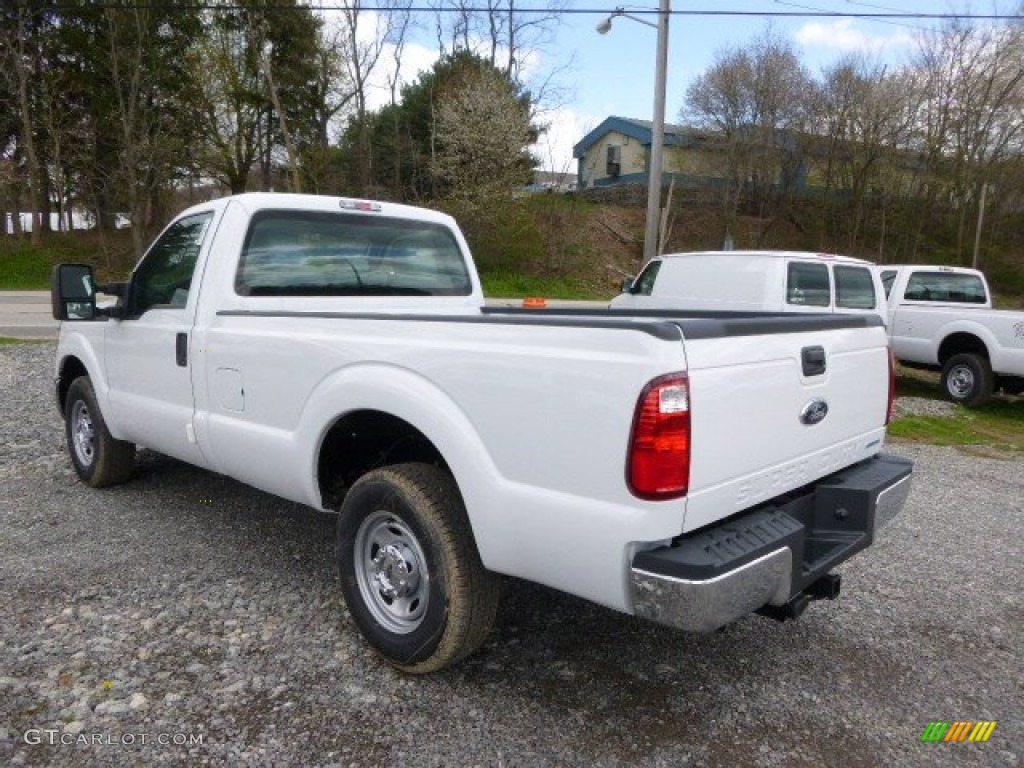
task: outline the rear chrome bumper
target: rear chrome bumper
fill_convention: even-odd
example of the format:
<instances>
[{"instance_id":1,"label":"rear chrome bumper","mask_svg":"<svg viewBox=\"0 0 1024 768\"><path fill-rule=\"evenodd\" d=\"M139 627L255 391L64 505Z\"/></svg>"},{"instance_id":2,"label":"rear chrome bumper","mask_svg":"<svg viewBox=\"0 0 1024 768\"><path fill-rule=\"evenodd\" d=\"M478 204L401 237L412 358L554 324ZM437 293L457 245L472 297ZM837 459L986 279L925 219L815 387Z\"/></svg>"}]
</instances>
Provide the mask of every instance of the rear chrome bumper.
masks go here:
<instances>
[{"instance_id":1,"label":"rear chrome bumper","mask_svg":"<svg viewBox=\"0 0 1024 768\"><path fill-rule=\"evenodd\" d=\"M903 507L910 492L912 463L902 458L881 455L823 479L780 504L768 504L681 539L671 546L636 553L632 562L630 580L634 614L687 631L709 632L767 605L782 606L807 589L832 568L873 543L875 531L890 521Z\"/></svg>"}]
</instances>

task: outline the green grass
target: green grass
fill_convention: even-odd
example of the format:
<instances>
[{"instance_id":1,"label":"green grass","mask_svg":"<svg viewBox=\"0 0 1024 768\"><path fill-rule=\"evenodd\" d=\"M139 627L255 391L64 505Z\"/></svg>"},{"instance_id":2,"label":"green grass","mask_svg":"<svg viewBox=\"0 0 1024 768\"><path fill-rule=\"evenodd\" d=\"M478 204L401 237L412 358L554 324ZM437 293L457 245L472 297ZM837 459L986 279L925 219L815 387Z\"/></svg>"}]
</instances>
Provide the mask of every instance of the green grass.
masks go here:
<instances>
[{"instance_id":1,"label":"green grass","mask_svg":"<svg viewBox=\"0 0 1024 768\"><path fill-rule=\"evenodd\" d=\"M1013 452L1024 451L1024 400L998 397L981 408L971 409L956 405L951 415L907 415L896 418L889 426L889 435L895 439L949 446L994 448ZM941 401L937 385L938 375L932 372L901 369L897 384L897 396L918 397Z\"/></svg>"},{"instance_id":2,"label":"green grass","mask_svg":"<svg viewBox=\"0 0 1024 768\"><path fill-rule=\"evenodd\" d=\"M58 263L87 263L94 266L100 279L120 279L130 270L134 260L131 254L130 232L121 231L105 233L106 252L102 245L96 232L50 233L43 236L39 245L33 245L27 235L0 237L0 290L49 290L51 267Z\"/></svg>"},{"instance_id":3,"label":"green grass","mask_svg":"<svg viewBox=\"0 0 1024 768\"><path fill-rule=\"evenodd\" d=\"M596 289L577 278L561 276L542 276L522 274L485 272L481 275L485 296L492 298L512 298L535 296L550 299L610 300L611 296L609 292Z\"/></svg>"},{"instance_id":4,"label":"green grass","mask_svg":"<svg viewBox=\"0 0 1024 768\"><path fill-rule=\"evenodd\" d=\"M49 288L50 270L52 265L51 256L45 249L26 245L5 253L0 258L0 288L7 290L43 290Z\"/></svg>"},{"instance_id":5,"label":"green grass","mask_svg":"<svg viewBox=\"0 0 1024 768\"><path fill-rule=\"evenodd\" d=\"M889 426L889 434L896 438L947 446L984 446L1013 451L1024 451L1024 403L993 402L983 408L974 410L958 407L952 416L909 415L898 418Z\"/></svg>"},{"instance_id":6,"label":"green grass","mask_svg":"<svg viewBox=\"0 0 1024 768\"><path fill-rule=\"evenodd\" d=\"M0 346L6 345L25 344L40 344L51 343L51 340L47 339L36 339L32 338L28 339L7 337L5 336L0 336Z\"/></svg>"}]
</instances>

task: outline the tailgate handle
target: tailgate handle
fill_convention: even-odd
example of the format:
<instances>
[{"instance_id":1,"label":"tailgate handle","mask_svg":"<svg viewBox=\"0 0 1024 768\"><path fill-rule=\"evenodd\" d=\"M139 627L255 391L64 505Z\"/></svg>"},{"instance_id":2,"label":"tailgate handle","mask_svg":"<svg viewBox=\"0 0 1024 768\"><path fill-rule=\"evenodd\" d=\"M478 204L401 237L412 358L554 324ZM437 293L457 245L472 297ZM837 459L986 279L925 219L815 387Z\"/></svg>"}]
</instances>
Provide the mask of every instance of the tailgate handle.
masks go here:
<instances>
[{"instance_id":1,"label":"tailgate handle","mask_svg":"<svg viewBox=\"0 0 1024 768\"><path fill-rule=\"evenodd\" d=\"M821 375L826 372L826 359L824 347L819 346L807 347L802 349L802 372L805 377Z\"/></svg>"}]
</instances>

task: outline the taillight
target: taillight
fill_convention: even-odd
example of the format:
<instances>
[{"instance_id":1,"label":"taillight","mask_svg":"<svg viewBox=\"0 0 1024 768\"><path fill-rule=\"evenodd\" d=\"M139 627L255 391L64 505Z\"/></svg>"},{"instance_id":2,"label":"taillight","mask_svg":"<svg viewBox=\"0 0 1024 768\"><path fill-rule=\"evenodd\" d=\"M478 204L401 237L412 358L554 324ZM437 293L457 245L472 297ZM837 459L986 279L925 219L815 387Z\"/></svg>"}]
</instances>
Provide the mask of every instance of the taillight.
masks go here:
<instances>
[{"instance_id":1,"label":"taillight","mask_svg":"<svg viewBox=\"0 0 1024 768\"><path fill-rule=\"evenodd\" d=\"M895 356L892 348L888 347L888 354L889 383L888 396L888 401L885 425L888 426L892 419L894 408L896 385Z\"/></svg>"},{"instance_id":2,"label":"taillight","mask_svg":"<svg viewBox=\"0 0 1024 768\"><path fill-rule=\"evenodd\" d=\"M661 500L684 496L688 491L690 460L690 402L688 376L680 373L660 377L651 381L644 389L637 403L627 457L627 482L631 492L638 497L651 500Z\"/></svg>"}]
</instances>

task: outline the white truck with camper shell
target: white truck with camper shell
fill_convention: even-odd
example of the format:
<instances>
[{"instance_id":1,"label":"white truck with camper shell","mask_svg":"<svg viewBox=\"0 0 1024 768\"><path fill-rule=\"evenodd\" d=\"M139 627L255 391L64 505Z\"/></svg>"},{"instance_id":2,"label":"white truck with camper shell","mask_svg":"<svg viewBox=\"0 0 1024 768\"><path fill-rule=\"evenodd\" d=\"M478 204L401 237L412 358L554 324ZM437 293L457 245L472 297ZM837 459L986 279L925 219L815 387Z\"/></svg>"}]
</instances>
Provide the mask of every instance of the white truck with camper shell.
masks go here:
<instances>
[{"instance_id":1,"label":"white truck with camper shell","mask_svg":"<svg viewBox=\"0 0 1024 768\"><path fill-rule=\"evenodd\" d=\"M972 407L982 405L999 389L1011 394L1024 393L1024 312L993 309L989 287L983 274L975 269L928 265L885 265L876 268L888 297L887 323L895 356L903 364L941 371L941 387L950 400Z\"/></svg>"},{"instance_id":2,"label":"white truck with camper shell","mask_svg":"<svg viewBox=\"0 0 1024 768\"><path fill-rule=\"evenodd\" d=\"M875 316L651 311L488 309L463 236L450 216L394 204L300 195L243 194L184 210L158 237L126 282L98 286L118 301L99 307L91 268L80 264L54 268L53 308L61 323L54 382L73 468L83 482L98 488L129 480L139 445L321 510L337 512L337 566L352 618L371 646L392 665L409 672L431 672L460 660L483 643L495 616L501 573L538 582L628 613L687 630L711 631L755 611L781 619L797 617L811 600L839 594L836 566L866 547L906 501L912 463L881 453L893 397L890 360L883 323Z\"/></svg>"},{"instance_id":3,"label":"white truck with camper shell","mask_svg":"<svg viewBox=\"0 0 1024 768\"><path fill-rule=\"evenodd\" d=\"M872 313L884 317L885 303L883 288L870 262L846 256L810 252L765 250L733 250L673 253L651 259L636 278L624 280L621 294L613 299L610 306L616 308L816 313Z\"/></svg>"}]
</instances>

